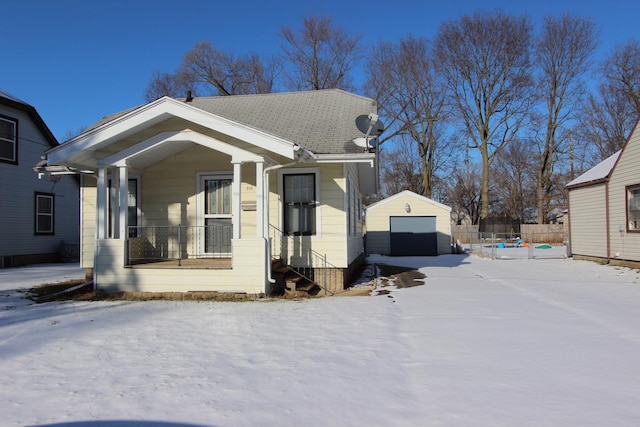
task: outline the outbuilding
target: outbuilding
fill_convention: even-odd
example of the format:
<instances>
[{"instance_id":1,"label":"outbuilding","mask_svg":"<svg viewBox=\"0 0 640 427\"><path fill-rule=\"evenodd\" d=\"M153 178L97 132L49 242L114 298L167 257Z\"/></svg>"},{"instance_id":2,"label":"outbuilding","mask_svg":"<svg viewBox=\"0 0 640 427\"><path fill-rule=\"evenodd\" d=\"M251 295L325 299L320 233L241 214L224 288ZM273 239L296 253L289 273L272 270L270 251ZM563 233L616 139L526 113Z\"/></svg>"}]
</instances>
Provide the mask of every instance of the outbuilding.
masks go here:
<instances>
[{"instance_id":1,"label":"outbuilding","mask_svg":"<svg viewBox=\"0 0 640 427\"><path fill-rule=\"evenodd\" d=\"M451 208L433 200L410 191L406 190L370 205L366 209L366 252L371 253L396 256L430 256L451 253L451 224L450 220Z\"/></svg>"},{"instance_id":2,"label":"outbuilding","mask_svg":"<svg viewBox=\"0 0 640 427\"><path fill-rule=\"evenodd\" d=\"M640 159L640 122L637 123L622 149L571 182L567 186L569 193L569 220L571 253L575 259L589 259L637 268L640 264L640 170L638 166Z\"/></svg>"}]
</instances>

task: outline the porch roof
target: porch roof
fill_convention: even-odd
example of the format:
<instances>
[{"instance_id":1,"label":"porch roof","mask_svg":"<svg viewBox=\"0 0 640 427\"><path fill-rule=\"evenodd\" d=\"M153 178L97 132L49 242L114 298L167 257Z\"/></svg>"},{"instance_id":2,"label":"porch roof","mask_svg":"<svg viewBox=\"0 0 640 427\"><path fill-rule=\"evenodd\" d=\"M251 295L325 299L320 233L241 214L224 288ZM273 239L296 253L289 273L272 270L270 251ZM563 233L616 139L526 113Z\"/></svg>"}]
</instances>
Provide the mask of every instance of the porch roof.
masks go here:
<instances>
[{"instance_id":1,"label":"porch roof","mask_svg":"<svg viewBox=\"0 0 640 427\"><path fill-rule=\"evenodd\" d=\"M198 127L212 130L231 142L224 145L226 149L231 149L233 141L239 141L250 146L258 147L268 153L272 153L291 159L295 158L296 144L282 138L211 113L171 98L165 97L153 102L111 118L107 121L91 128L80 135L46 152L48 166L66 166L86 170L96 169L99 162L99 151L115 146L118 142L139 132L148 130L154 126L172 118L178 118L192 124L194 128ZM176 140L170 145L165 145L164 150L179 150L183 144ZM156 136L152 131L146 139ZM159 127L158 134L163 131Z\"/></svg>"}]
</instances>

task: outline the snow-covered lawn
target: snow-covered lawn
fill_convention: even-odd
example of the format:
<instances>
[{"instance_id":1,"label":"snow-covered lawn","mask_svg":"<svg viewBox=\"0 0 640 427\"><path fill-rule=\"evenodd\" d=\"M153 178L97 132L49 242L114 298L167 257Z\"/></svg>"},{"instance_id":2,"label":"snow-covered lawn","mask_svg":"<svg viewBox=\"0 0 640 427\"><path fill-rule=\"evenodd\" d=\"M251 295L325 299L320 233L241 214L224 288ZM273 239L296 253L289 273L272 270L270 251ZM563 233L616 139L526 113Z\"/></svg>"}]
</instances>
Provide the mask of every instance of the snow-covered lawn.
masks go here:
<instances>
[{"instance_id":1,"label":"snow-covered lawn","mask_svg":"<svg viewBox=\"0 0 640 427\"><path fill-rule=\"evenodd\" d=\"M106 420L129 420L116 425L161 426L160 421L173 425L246 426L636 426L640 421L640 276L637 271L563 259L494 261L473 256L452 255L436 257L370 258L371 262L415 267L427 276L423 286L393 289L389 294L365 297L334 297L301 301L213 302L58 302L35 305L17 291L41 283L84 277L78 266L54 265L0 270L0 424L4 426L42 425L107 426Z\"/></svg>"}]
</instances>

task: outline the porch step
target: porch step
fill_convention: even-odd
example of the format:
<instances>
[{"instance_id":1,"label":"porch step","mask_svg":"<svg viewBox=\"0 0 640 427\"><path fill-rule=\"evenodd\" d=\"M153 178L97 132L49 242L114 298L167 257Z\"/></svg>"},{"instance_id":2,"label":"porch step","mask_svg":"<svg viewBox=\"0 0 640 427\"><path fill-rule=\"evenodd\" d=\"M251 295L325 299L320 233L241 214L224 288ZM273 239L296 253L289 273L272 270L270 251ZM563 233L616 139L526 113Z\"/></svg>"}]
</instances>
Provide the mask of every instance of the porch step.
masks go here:
<instances>
[{"instance_id":1,"label":"porch step","mask_svg":"<svg viewBox=\"0 0 640 427\"><path fill-rule=\"evenodd\" d=\"M275 260L272 264L272 270L273 276L276 280L276 285L274 288L273 294L295 296L313 296L318 294L321 288L315 283L288 267L280 260Z\"/></svg>"}]
</instances>

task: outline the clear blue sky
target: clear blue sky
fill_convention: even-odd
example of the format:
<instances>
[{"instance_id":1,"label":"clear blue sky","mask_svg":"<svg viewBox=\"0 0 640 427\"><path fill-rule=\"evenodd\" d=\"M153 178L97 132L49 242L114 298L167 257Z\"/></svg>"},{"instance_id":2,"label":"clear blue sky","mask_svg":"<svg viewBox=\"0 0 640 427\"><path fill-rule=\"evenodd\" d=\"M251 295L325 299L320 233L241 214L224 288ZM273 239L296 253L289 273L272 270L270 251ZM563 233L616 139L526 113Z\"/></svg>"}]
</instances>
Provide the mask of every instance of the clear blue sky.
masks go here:
<instances>
[{"instance_id":1,"label":"clear blue sky","mask_svg":"<svg viewBox=\"0 0 640 427\"><path fill-rule=\"evenodd\" d=\"M615 45L631 38L640 39L640 31L637 23L640 16L640 0L487 0L483 1L461 0L376 0L362 1L340 0L271 0L267 1L245 0L103 0L1 0L3 49L0 67L0 88L34 106L59 140L92 124L103 116L144 103L143 94L154 70L173 72L179 65L183 54L199 41L208 40L222 49L239 53L255 52L267 55L280 53L280 41L276 34L283 25L298 28L305 16L323 13L333 17L334 22L362 36L364 50L380 39L391 41L410 34L432 39L441 23L481 10L501 9L507 13L528 15L536 25L544 15L560 15L567 12L592 19L600 30L600 58L610 52Z\"/></svg>"}]
</instances>

